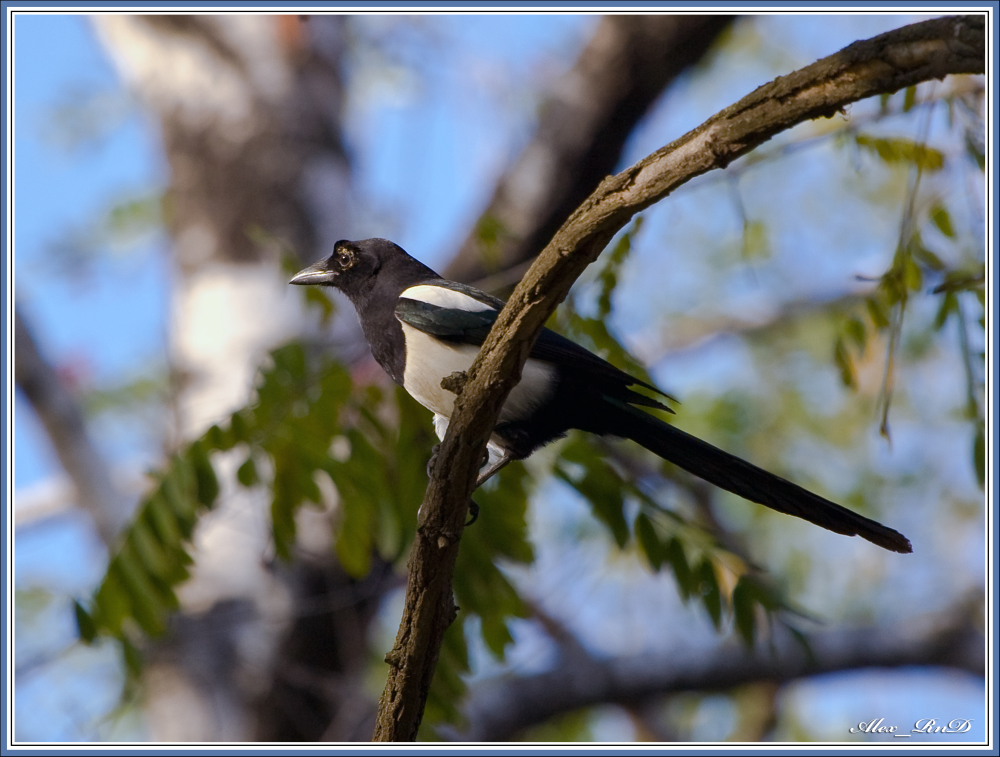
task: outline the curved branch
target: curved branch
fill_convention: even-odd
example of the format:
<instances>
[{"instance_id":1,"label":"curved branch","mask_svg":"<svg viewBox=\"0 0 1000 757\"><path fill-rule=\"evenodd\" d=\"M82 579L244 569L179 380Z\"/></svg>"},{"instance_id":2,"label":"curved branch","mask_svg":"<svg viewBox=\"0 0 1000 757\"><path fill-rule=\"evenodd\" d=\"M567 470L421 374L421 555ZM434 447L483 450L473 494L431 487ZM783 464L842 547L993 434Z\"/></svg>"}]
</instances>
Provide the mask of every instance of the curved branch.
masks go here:
<instances>
[{"instance_id":1,"label":"curved branch","mask_svg":"<svg viewBox=\"0 0 1000 757\"><path fill-rule=\"evenodd\" d=\"M983 72L985 64L985 25L983 16L956 16L921 22L853 44L835 54L763 86L692 131L615 176L608 177L560 228L515 290L490 333L457 398L448 431L431 466L431 476L420 513L419 531L411 552L404 614L393 651L386 658L391 665L374 735L375 740L404 741L415 739L444 633L456 614L451 585L463 523L481 458L504 401L520 377L522 367L541 328L577 278L635 213L658 201L689 180L712 169L722 168L779 132L810 119L832 115L854 101L951 74Z\"/></svg>"}]
</instances>

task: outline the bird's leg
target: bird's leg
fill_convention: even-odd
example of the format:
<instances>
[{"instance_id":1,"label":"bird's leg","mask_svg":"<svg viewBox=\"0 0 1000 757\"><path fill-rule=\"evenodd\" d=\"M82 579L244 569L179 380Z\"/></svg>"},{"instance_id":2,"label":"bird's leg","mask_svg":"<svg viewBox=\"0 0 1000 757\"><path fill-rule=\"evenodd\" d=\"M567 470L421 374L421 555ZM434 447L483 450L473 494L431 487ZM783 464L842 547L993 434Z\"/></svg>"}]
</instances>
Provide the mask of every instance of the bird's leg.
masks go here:
<instances>
[{"instance_id":1,"label":"bird's leg","mask_svg":"<svg viewBox=\"0 0 1000 757\"><path fill-rule=\"evenodd\" d=\"M429 478L431 475L432 469L439 451L441 445L438 443L433 446L431 454L426 465L426 474Z\"/></svg>"},{"instance_id":2,"label":"bird's leg","mask_svg":"<svg viewBox=\"0 0 1000 757\"><path fill-rule=\"evenodd\" d=\"M479 487L514 459L512 455L505 452L496 462L478 475L475 488ZM469 526L477 521L480 511L480 505L470 498L469 503L469 511L470 517L465 525ZM426 467L426 472L429 478L440 448L440 443L434 445ZM490 457L488 448L484 453L482 466L488 465ZM437 415L434 420L437 421Z\"/></svg>"}]
</instances>

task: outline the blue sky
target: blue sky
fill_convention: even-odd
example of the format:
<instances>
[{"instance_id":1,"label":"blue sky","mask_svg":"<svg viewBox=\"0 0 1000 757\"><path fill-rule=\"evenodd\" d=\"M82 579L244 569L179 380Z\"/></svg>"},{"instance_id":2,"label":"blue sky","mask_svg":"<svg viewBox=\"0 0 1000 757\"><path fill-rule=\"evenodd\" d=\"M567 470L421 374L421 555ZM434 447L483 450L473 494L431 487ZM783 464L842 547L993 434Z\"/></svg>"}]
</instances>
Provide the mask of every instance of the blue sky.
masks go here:
<instances>
[{"instance_id":1,"label":"blue sky","mask_svg":"<svg viewBox=\"0 0 1000 757\"><path fill-rule=\"evenodd\" d=\"M169 287L169 266L160 240L117 254L100 249L80 261L71 256L72 235L91 236L110 207L137 193L147 193L163 184L164 172L154 138L137 108L131 106L83 16L19 16L16 21L16 106L15 179L17 187L15 225L17 299L50 360L82 373L81 381L100 383L135 372L142 359L162 360ZM16 475L18 488L37 482L60 470L23 399L17 396ZM90 134L69 124L74 111L63 112L82 100L98 111ZM112 456L127 455L127 448L108 450Z\"/></svg>"},{"instance_id":2,"label":"blue sky","mask_svg":"<svg viewBox=\"0 0 1000 757\"><path fill-rule=\"evenodd\" d=\"M70 243L76 235L93 236L96 221L119 202L157 192L166 182L155 131L120 87L118 78L82 16L19 16L16 31L16 196L17 296L49 356L88 385L120 381L164 360L171 274L166 240L154 233L125 248L101 246L95 256ZM522 19L453 18L435 28L471 68L460 73L439 69L428 75L446 85L427 92L410 89L418 82L390 77L375 81L372 97L357 106L350 133L356 154L359 189L371 202L369 225L391 218L395 238L432 265L442 263L475 217L491 184L487 177L501 169L530 131L531 99L522 98L518 83L539 69L564 67L592 19L574 17L527 23ZM84 519L71 515L19 535L17 573L30 585L59 585L72 593L86 590L99 570L100 550L88 536ZM671 96L680 104L636 134L629 149L632 160L673 137L763 81L767 63L732 73L731 91L691 89L682 81ZM775 18L770 28L775 36L797 40L789 49L763 51L762 56L824 55L859 37L901 24L899 19L869 16L860 25L843 18L790 35L793 18ZM16 472L18 488L42 482L60 469L22 399L16 398ZM80 706L93 682L108 682L91 670L91 676L59 678L61 692L26 689L23 705L40 704L28 722L37 729ZM110 421L96 429L110 459L129 465L155 462L158 439L144 436L141 424L121 425ZM979 684L963 680L935 695L924 686L920 698L885 702L887 717L909 718L915 705L937 713L955 696L978 705ZM691 372L690 385L728 381L743 364L720 358L711 374ZM833 277L844 276L830 255L789 257L789 261L814 268L815 280L824 283L821 266ZM820 681L818 698L850 711L856 683L837 694L836 682ZM874 252L853 246L843 253L861 268ZM96 711L108 704L106 684L90 701ZM421 149L408 149L414 132L431 135ZM733 221L726 209L713 208L722 230ZM61 615L52 626L57 637L72 633ZM510 83L494 77L500 67L514 68ZM625 302L622 317L627 323L641 319ZM651 286L660 286L658 271L648 271ZM688 212L680 197L672 213ZM822 170L807 160L801 172ZM73 737L75 725L67 722L63 735ZM649 229L677 218L668 214Z\"/></svg>"}]
</instances>

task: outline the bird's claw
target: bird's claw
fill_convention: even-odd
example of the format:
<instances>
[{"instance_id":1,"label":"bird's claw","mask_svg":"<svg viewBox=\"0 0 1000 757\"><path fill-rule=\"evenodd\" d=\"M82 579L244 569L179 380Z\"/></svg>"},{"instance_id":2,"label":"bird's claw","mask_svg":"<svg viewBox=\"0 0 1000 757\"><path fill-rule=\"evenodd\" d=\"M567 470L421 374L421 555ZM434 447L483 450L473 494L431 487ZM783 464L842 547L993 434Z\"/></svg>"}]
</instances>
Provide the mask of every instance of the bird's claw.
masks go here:
<instances>
[{"instance_id":1,"label":"bird's claw","mask_svg":"<svg viewBox=\"0 0 1000 757\"><path fill-rule=\"evenodd\" d=\"M469 510L470 518L465 524L466 527L470 526L476 522L479 516L480 511L480 507L474 500L470 499L469 504Z\"/></svg>"},{"instance_id":2,"label":"bird's claw","mask_svg":"<svg viewBox=\"0 0 1000 757\"><path fill-rule=\"evenodd\" d=\"M440 443L435 443L432 449L430 458L428 460L426 467L426 473L429 478L431 475L432 469L436 460L440 447Z\"/></svg>"}]
</instances>

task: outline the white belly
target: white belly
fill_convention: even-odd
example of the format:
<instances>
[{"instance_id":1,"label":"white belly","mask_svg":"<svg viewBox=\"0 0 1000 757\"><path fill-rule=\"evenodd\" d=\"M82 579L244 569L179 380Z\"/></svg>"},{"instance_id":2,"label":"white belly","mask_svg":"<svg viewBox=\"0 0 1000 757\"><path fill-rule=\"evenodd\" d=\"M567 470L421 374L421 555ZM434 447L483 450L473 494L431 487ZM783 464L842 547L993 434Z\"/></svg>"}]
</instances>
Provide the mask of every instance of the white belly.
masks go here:
<instances>
[{"instance_id":1,"label":"white belly","mask_svg":"<svg viewBox=\"0 0 1000 757\"><path fill-rule=\"evenodd\" d=\"M450 345L426 334L402 322L406 351L406 357L403 384L408 393L437 415L449 418L453 411L455 394L441 387L441 380L458 371L468 371L479 350L469 345ZM554 369L550 364L529 359L523 368L521 379L508 396L500 415L499 421L511 419L531 412L547 398L551 392Z\"/></svg>"}]
</instances>

